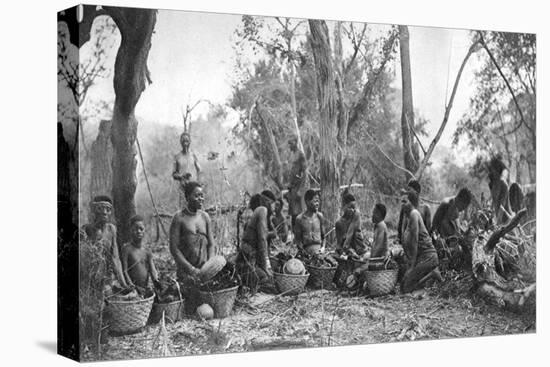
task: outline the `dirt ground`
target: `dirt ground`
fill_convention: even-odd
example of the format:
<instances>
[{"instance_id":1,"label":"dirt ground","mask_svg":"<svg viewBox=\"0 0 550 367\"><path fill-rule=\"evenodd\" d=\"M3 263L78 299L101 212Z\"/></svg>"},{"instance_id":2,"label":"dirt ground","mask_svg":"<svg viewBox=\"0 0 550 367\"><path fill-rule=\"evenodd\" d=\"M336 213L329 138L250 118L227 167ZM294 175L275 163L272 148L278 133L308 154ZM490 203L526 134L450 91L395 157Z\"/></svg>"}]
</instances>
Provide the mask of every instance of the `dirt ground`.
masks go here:
<instances>
[{"instance_id":1,"label":"dirt ground","mask_svg":"<svg viewBox=\"0 0 550 367\"><path fill-rule=\"evenodd\" d=\"M148 326L138 334L110 338L102 348L100 355L88 351L83 354L86 360L127 359L224 353L295 347L316 347L432 339L485 336L536 332L534 312L519 314L506 311L496 306L489 305L470 291L471 280L459 274L452 278L438 287L406 295L396 294L376 298L352 297L346 294L325 290L308 290L297 296L279 296L258 294L250 298L238 298L231 316L221 320L202 321L195 319L185 319L174 324L166 324L165 331L158 325Z\"/></svg>"}]
</instances>

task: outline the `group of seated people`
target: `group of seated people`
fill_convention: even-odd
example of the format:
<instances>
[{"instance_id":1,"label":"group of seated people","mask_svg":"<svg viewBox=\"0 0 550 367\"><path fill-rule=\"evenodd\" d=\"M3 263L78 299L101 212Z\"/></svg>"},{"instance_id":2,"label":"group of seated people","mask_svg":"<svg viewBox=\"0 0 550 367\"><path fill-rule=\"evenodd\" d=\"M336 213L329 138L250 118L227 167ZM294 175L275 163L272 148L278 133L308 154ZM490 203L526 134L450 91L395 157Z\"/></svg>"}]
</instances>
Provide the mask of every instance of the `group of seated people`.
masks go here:
<instances>
[{"instance_id":1,"label":"group of seated people","mask_svg":"<svg viewBox=\"0 0 550 367\"><path fill-rule=\"evenodd\" d=\"M444 199L437 209L432 221L430 206L420 202L421 187L418 181L412 179L402 192L398 228L398 240L403 249L404 272L401 283L402 293L410 292L420 287L429 279L442 280L438 269L439 261L434 242L435 237L446 238L458 235L461 231L458 220L460 212L464 211L470 203L473 194L465 187L454 197ZM272 275L270 260L270 240L278 236L284 244L289 237L288 226L281 212L283 200L278 198L269 190L265 190L250 199L249 209L253 212L246 221L237 261L245 282L254 287L268 283ZM388 230L385 220L387 209L383 203L374 204L371 217L374 228L371 245L363 238L360 212L354 195L346 190L342 196L342 214L334 226L336 241L334 250L339 255L346 255L359 260L388 257L389 253L388 244ZM320 198L319 191L310 189L304 194L305 210L291 221L293 240L298 250L310 255L322 253L326 250L327 231L331 226L320 211Z\"/></svg>"},{"instance_id":2,"label":"group of seated people","mask_svg":"<svg viewBox=\"0 0 550 367\"><path fill-rule=\"evenodd\" d=\"M299 251L312 255L325 252L327 236L331 226L320 211L320 196L318 190L307 190L304 196L306 209L294 218L292 226L282 213L283 200L276 197L269 189L250 197L249 206L250 214L247 218L235 261L237 270L241 273L243 282L254 288L271 281L273 273L270 262L270 242L277 237L284 243L290 243L291 236ZM402 193L398 230L398 239L403 249L406 268L401 284L402 292L409 292L420 287L427 277L438 277L438 257L432 241L432 235L437 234L443 237L451 236L459 232L458 214L470 204L471 194L467 189L461 190L456 197L445 199L439 206L432 220L429 206L419 203L420 186L417 181L411 181ZM159 281L151 251L143 246L145 227L144 219L139 214L130 219L130 241L119 248L117 244L116 226L109 221L112 211L112 200L106 196L98 196L92 201L93 221L83 227L82 234L94 242L101 241L101 247L110 266L110 281L105 283L107 289L115 283L122 288L133 287L140 291L147 288L150 280L155 284ZM176 273L183 293L189 301L187 307L194 308L192 300L197 300L196 278L205 262L219 252L212 233L211 217L203 210L204 193L200 183L192 181L185 185L186 206L174 215L169 232L169 248L176 265ZM334 226L336 240L334 252L361 259L388 256L388 229L385 222L386 206L380 202L374 205L371 216L374 230L370 248L363 237L360 212L354 195L347 191L342 194L342 214Z\"/></svg>"}]
</instances>

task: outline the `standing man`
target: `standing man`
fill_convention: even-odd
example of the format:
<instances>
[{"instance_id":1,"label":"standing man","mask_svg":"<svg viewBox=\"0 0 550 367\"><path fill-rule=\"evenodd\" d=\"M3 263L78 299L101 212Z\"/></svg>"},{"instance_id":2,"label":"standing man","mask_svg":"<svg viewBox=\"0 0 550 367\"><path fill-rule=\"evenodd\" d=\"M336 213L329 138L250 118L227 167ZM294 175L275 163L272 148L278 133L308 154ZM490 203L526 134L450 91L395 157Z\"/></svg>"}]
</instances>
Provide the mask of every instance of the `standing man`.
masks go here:
<instances>
[{"instance_id":1,"label":"standing man","mask_svg":"<svg viewBox=\"0 0 550 367\"><path fill-rule=\"evenodd\" d=\"M508 214L510 211L508 186L502 178L502 174L506 167L505 165L499 157L494 157L490 162L488 166L489 187L491 195L493 212L497 225L505 224L510 218Z\"/></svg>"},{"instance_id":2,"label":"standing man","mask_svg":"<svg viewBox=\"0 0 550 367\"><path fill-rule=\"evenodd\" d=\"M292 153L292 158L290 171L289 184L287 196L289 207L288 211L291 218L291 226L294 227L297 216L303 212L305 208L305 204L302 200L308 185L307 168L307 162L304 153L298 149L296 140L292 140L289 144L289 147Z\"/></svg>"},{"instance_id":3,"label":"standing man","mask_svg":"<svg viewBox=\"0 0 550 367\"><path fill-rule=\"evenodd\" d=\"M182 149L174 158L174 166L172 176L174 180L178 181L179 185L180 199L180 207L183 207L185 203L185 186L192 181L199 181L201 169L196 155L190 150L191 138L188 132L183 132L180 137L180 142Z\"/></svg>"}]
</instances>

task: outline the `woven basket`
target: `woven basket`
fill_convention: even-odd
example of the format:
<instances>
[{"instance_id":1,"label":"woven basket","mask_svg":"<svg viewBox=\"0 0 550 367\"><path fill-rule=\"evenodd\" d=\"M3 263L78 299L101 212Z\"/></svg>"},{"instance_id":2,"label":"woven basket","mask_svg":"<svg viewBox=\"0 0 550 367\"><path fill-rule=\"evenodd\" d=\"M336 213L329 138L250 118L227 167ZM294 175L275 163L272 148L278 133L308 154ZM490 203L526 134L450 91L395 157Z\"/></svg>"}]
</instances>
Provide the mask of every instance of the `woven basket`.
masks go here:
<instances>
[{"instance_id":1,"label":"woven basket","mask_svg":"<svg viewBox=\"0 0 550 367\"><path fill-rule=\"evenodd\" d=\"M319 267L308 265L307 269L310 274L310 276L307 284L314 288L323 288L325 289L330 288L333 282L337 267Z\"/></svg>"},{"instance_id":2,"label":"woven basket","mask_svg":"<svg viewBox=\"0 0 550 367\"><path fill-rule=\"evenodd\" d=\"M118 334L125 334L137 331L146 325L148 319L151 311L154 299L154 295L149 296L151 297L142 300L130 301L119 301L112 299L111 300L107 299L106 302L107 303L106 310L109 316L109 331Z\"/></svg>"},{"instance_id":3,"label":"woven basket","mask_svg":"<svg viewBox=\"0 0 550 367\"><path fill-rule=\"evenodd\" d=\"M392 292L397 282L398 269L391 269L387 270L367 271L366 274L367 287L371 296L379 296L388 294Z\"/></svg>"},{"instance_id":4,"label":"woven basket","mask_svg":"<svg viewBox=\"0 0 550 367\"><path fill-rule=\"evenodd\" d=\"M275 283L280 293L284 293L288 295L296 295L301 293L304 289L310 275L309 273L302 275L295 275L285 274L273 272Z\"/></svg>"},{"instance_id":5,"label":"woven basket","mask_svg":"<svg viewBox=\"0 0 550 367\"><path fill-rule=\"evenodd\" d=\"M178 300L173 302L167 303L153 303L152 309L149 317L148 324L154 324L160 322L162 317L162 313L164 310L166 322L175 322L183 319L184 315L184 300Z\"/></svg>"},{"instance_id":6,"label":"woven basket","mask_svg":"<svg viewBox=\"0 0 550 367\"><path fill-rule=\"evenodd\" d=\"M200 291L201 301L210 305L214 311L215 318L223 318L227 317L231 313L236 297L239 286L236 286L229 288L211 292L207 291Z\"/></svg>"}]
</instances>

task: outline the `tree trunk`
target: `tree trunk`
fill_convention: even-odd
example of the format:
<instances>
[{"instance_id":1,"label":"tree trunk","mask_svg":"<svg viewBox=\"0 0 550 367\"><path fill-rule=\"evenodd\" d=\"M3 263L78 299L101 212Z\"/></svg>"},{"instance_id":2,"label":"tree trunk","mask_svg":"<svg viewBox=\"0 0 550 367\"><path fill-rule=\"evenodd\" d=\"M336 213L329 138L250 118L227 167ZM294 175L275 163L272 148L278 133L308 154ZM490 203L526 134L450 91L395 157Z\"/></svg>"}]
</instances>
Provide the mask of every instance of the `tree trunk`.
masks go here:
<instances>
[{"instance_id":1,"label":"tree trunk","mask_svg":"<svg viewBox=\"0 0 550 367\"><path fill-rule=\"evenodd\" d=\"M96 140L92 143L91 150L91 176L90 191L91 199L98 195L107 195L112 197L112 168L113 148L110 137L111 133L111 121L107 120L101 120L98 133Z\"/></svg>"},{"instance_id":2,"label":"tree trunk","mask_svg":"<svg viewBox=\"0 0 550 367\"><path fill-rule=\"evenodd\" d=\"M151 39L156 21L156 10L125 8L108 8L107 10L119 28L121 35L121 42L116 58L114 72L114 88L116 96L114 106L111 139L113 146L113 194L115 215L118 228L119 240L122 244L129 239L129 220L135 213L135 206L134 197L137 185L136 168L136 149L137 121L134 114L135 107L149 79L148 71L146 62L151 45Z\"/></svg>"},{"instance_id":3,"label":"tree trunk","mask_svg":"<svg viewBox=\"0 0 550 367\"><path fill-rule=\"evenodd\" d=\"M402 76L402 111L401 122L404 163L406 169L414 173L418 168L418 149L412 138L411 130L414 126L414 115L412 93L412 84L410 60L409 41L409 34L407 26L399 26L399 34L400 52ZM408 180L410 177L406 177Z\"/></svg>"},{"instance_id":4,"label":"tree trunk","mask_svg":"<svg viewBox=\"0 0 550 367\"><path fill-rule=\"evenodd\" d=\"M273 119L266 120L269 115L266 111L262 111L262 107L260 102L258 99L256 102L256 110L261 124L268 138L266 143L270 146L272 151L274 164L274 171L271 175L277 186L279 190L283 190L283 179L282 164L277 144L272 130L270 124L273 124Z\"/></svg>"},{"instance_id":5,"label":"tree trunk","mask_svg":"<svg viewBox=\"0 0 550 367\"><path fill-rule=\"evenodd\" d=\"M319 107L320 119L319 125L320 129L320 177L322 209L325 214L327 219L333 223L336 221L339 207L339 173L338 173L336 156L339 149L337 138L337 109L334 71L332 62L328 28L324 21L316 20L309 20L311 35L310 40L312 47L315 65L318 103Z\"/></svg>"}]
</instances>

